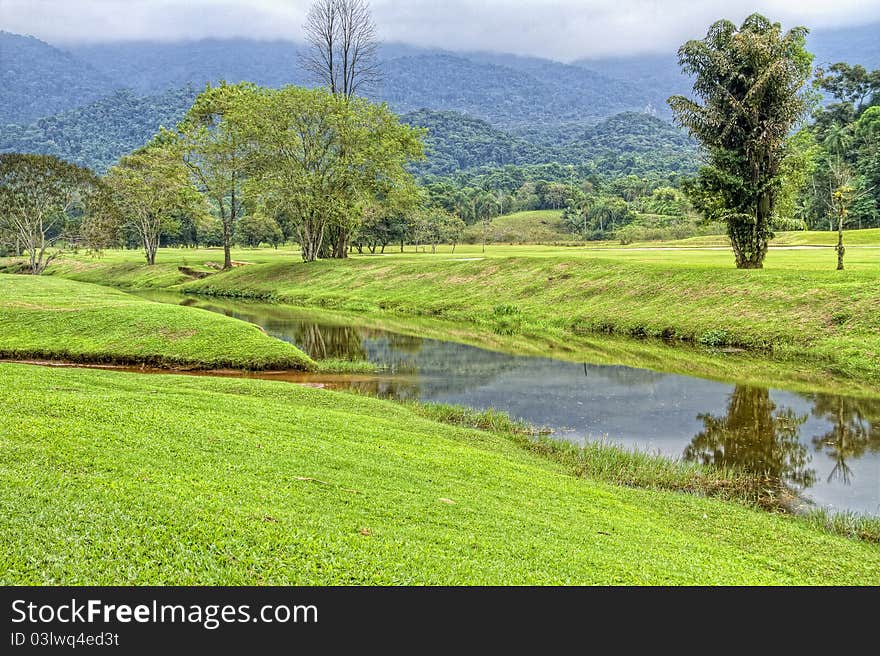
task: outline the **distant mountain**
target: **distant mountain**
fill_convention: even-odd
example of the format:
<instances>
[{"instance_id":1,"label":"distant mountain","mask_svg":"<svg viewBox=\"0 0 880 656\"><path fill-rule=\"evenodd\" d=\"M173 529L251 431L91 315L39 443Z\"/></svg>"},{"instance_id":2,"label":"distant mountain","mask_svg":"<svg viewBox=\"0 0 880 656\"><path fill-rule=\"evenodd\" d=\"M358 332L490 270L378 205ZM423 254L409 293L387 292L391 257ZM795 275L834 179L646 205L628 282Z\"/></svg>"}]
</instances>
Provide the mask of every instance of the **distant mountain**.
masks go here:
<instances>
[{"instance_id":1,"label":"distant mountain","mask_svg":"<svg viewBox=\"0 0 880 656\"><path fill-rule=\"evenodd\" d=\"M871 70L880 68L880 22L870 25L833 29L814 30L808 37L808 48L815 56L815 64L819 65L828 63L845 62L852 64L860 64Z\"/></svg>"},{"instance_id":2,"label":"distant mountain","mask_svg":"<svg viewBox=\"0 0 880 656\"><path fill-rule=\"evenodd\" d=\"M145 95L190 85L201 88L208 82L223 80L228 82L251 81L260 85L277 87L287 84L307 84L308 77L299 65L298 56L301 47L290 41L262 41L243 39L207 39L203 40L165 43L148 41L120 42L70 46L68 50L73 56L119 81L121 85Z\"/></svg>"},{"instance_id":3,"label":"distant mountain","mask_svg":"<svg viewBox=\"0 0 880 656\"><path fill-rule=\"evenodd\" d=\"M69 54L33 37L0 31L0 126L10 123L26 123L41 116L49 115L87 103L110 92L119 86L113 79Z\"/></svg>"},{"instance_id":4,"label":"distant mountain","mask_svg":"<svg viewBox=\"0 0 880 656\"><path fill-rule=\"evenodd\" d=\"M103 173L122 156L143 145L163 126L171 128L177 124L192 104L197 92L192 87L167 91L157 96L140 96L129 90L119 91L79 108L65 111L24 126L8 125L0 133L0 152L27 152L54 155Z\"/></svg>"},{"instance_id":5,"label":"distant mountain","mask_svg":"<svg viewBox=\"0 0 880 656\"><path fill-rule=\"evenodd\" d=\"M519 136L497 129L485 121L458 112L421 110L403 115L402 120L412 125L427 128L427 160L414 168L418 175L444 176L463 171L513 165L533 165L554 162L581 165L590 164L596 172L608 175L655 172L668 173L693 171L696 160L696 146L684 133L668 123L644 114L624 113L587 127L583 125L525 130ZM0 134L0 152L29 152L55 155L103 173L123 155L143 145L163 126L170 128L177 124L191 105L197 91L190 86L152 96L140 96L131 91L120 91L80 108L69 110L25 126L9 125Z\"/></svg>"},{"instance_id":6,"label":"distant mountain","mask_svg":"<svg viewBox=\"0 0 880 656\"><path fill-rule=\"evenodd\" d=\"M535 75L506 66L459 57L441 54L398 58L384 63L385 82L376 97L387 101L396 111L404 113L427 107L437 110L452 110L469 114L502 128L532 124L551 125L575 121L596 120L622 111L644 108L644 102L624 83L572 67L548 62L543 74Z\"/></svg>"},{"instance_id":7,"label":"distant mountain","mask_svg":"<svg viewBox=\"0 0 880 656\"><path fill-rule=\"evenodd\" d=\"M574 64L610 77L625 80L643 91L660 116L670 116L666 100L671 94L689 95L692 90L692 81L682 74L678 64L676 52L659 54L577 60ZM861 64L870 70L880 68L880 23L871 25L833 29L820 29L812 31L807 39L807 49L814 54L815 66L843 61L853 64Z\"/></svg>"},{"instance_id":8,"label":"distant mountain","mask_svg":"<svg viewBox=\"0 0 880 656\"><path fill-rule=\"evenodd\" d=\"M385 44L380 49L385 80L372 97L386 101L409 122L429 128L430 160L418 168L423 173L439 174L508 164L589 163L598 171L610 174L661 170L669 172L694 170L697 149L685 133L659 118L669 118L666 98L674 93L690 93L690 81L681 74L674 53L585 60L569 65L540 58L488 53L456 53L401 44ZM131 42L73 46L66 52L33 38L0 32L0 150L52 153L103 171L121 155L143 144L162 125L174 125L206 82L248 80L267 86L310 83L297 58L301 46L293 42L226 39L180 42ZM880 25L813 32L808 41L818 64L842 60L880 69Z\"/></svg>"},{"instance_id":9,"label":"distant mountain","mask_svg":"<svg viewBox=\"0 0 880 656\"><path fill-rule=\"evenodd\" d=\"M372 92L373 98L387 101L397 111L403 113L424 108L465 112L500 126L537 122L543 124L598 119L621 111L644 108L645 96L637 87L582 68L541 59L479 53L465 56L399 44L388 44L381 48L384 83ZM310 76L301 69L297 56L303 46L289 41L256 41L240 39L214 39L174 43L140 42L100 44L70 47L71 54L142 94L153 94L169 88L191 84L199 88L207 82L249 80L262 85L310 84Z\"/></svg>"},{"instance_id":10,"label":"distant mountain","mask_svg":"<svg viewBox=\"0 0 880 656\"><path fill-rule=\"evenodd\" d=\"M441 112L423 110L402 116L408 124L427 128L428 161L416 167L419 174L448 175L461 171L508 165L533 165L557 162L563 164L588 165L597 173L610 176L655 173L693 173L699 164L697 144L685 133L667 122L642 113L629 112L618 114L591 126L569 125L548 128L534 127L518 130L514 135L495 128L483 121L452 111Z\"/></svg>"}]
</instances>

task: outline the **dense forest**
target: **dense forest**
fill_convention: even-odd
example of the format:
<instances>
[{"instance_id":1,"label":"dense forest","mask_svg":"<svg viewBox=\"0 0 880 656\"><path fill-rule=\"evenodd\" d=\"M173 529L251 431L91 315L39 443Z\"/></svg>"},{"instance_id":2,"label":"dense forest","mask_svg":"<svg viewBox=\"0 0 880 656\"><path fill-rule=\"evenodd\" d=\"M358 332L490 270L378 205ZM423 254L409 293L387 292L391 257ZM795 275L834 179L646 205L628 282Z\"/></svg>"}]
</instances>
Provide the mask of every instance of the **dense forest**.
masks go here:
<instances>
[{"instance_id":1,"label":"dense forest","mask_svg":"<svg viewBox=\"0 0 880 656\"><path fill-rule=\"evenodd\" d=\"M591 169L609 176L634 173L694 171L696 146L685 134L667 122L639 113L621 114L591 126L571 125L555 128L523 130L521 138L493 127L485 121L458 112L421 110L403 115L403 121L414 126L427 128L428 159L413 166L419 175L449 175L459 171L509 165L536 165L552 162L590 165ZM0 152L28 152L54 155L103 173L123 155L144 144L163 126L171 126L180 121L197 93L190 86L156 95L140 96L130 91L120 91L84 106L41 119L27 126L8 125L0 136Z\"/></svg>"},{"instance_id":2,"label":"dense forest","mask_svg":"<svg viewBox=\"0 0 880 656\"><path fill-rule=\"evenodd\" d=\"M672 122L666 99L671 93L688 92L692 82L680 69L673 55L639 55L561 63L537 58L491 53L454 53L390 43L380 49L381 84L367 93L373 101L386 101L407 125L424 129L426 158L408 164L427 190L431 205L474 225L498 215L521 211L564 210L561 225L581 239L683 236L717 228L698 226L698 212L682 189L705 161L695 141ZM0 52L3 58L0 151L49 154L104 174L124 156L147 144L163 127L172 128L182 120L206 82L247 80L273 89L288 84L308 85L310 79L302 66L300 46L292 42L221 39L175 43L129 42L76 46L64 51L30 37L1 33ZM880 50L869 27L812 34L817 64L829 71L824 84L817 83L826 100L816 106L812 122L791 139L787 190L774 225L778 228L833 228L833 192L844 183L854 191L847 226L878 226L880 177L874 137L876 110L871 99L870 66L880 63ZM219 240L217 224L202 220L162 238L179 243ZM281 239L280 226L243 220L240 238L253 243ZM868 85L823 63L849 55L867 65ZM61 90L47 97L43 87Z\"/></svg>"},{"instance_id":3,"label":"dense forest","mask_svg":"<svg viewBox=\"0 0 880 656\"><path fill-rule=\"evenodd\" d=\"M36 39L0 31L0 126L10 123L28 123L35 119L80 106L107 94L120 87L118 82L74 56Z\"/></svg>"},{"instance_id":4,"label":"dense forest","mask_svg":"<svg viewBox=\"0 0 880 656\"><path fill-rule=\"evenodd\" d=\"M0 152L23 152L53 155L101 173L105 172L122 156L142 146L163 126L173 126L181 119L197 94L191 87L166 91L160 95L140 96L129 90L118 91L83 106L40 119L29 125L7 125L0 135Z\"/></svg>"}]
</instances>

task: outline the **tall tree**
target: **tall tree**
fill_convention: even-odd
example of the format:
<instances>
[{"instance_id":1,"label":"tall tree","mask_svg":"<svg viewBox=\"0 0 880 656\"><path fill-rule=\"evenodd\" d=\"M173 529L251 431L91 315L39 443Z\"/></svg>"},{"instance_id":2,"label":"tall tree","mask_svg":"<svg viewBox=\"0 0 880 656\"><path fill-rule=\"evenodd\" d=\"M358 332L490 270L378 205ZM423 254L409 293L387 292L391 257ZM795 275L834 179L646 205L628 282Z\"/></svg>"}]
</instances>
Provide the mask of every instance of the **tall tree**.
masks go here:
<instances>
[{"instance_id":1,"label":"tall tree","mask_svg":"<svg viewBox=\"0 0 880 656\"><path fill-rule=\"evenodd\" d=\"M182 213L196 213L204 211L200 196L191 184L188 171L182 161L179 143L169 134L163 133L146 146L121 159L119 163L110 169L104 179L111 192L112 198L122 218L123 227L134 232L143 246L147 265L154 265L161 237L176 228L176 216Z\"/></svg>"},{"instance_id":2,"label":"tall tree","mask_svg":"<svg viewBox=\"0 0 880 656\"><path fill-rule=\"evenodd\" d=\"M404 125L383 105L376 105L360 98L344 98L322 89L311 90L293 87L277 90L262 90L241 110L248 125L254 167L245 188L258 199L261 211L284 220L296 235L305 261L312 261L319 257L329 225L349 225L352 216L360 217L366 207L382 198L399 198L405 189L416 184L406 169L408 162L423 156L420 130Z\"/></svg>"},{"instance_id":3,"label":"tall tree","mask_svg":"<svg viewBox=\"0 0 880 656\"><path fill-rule=\"evenodd\" d=\"M222 82L216 87L209 86L197 98L178 128L184 160L197 187L209 197L221 224L224 252L224 270L233 267L230 250L234 237L236 225L243 208L241 189L245 172L247 146L242 126L234 120L235 114L229 110L238 103L245 103L256 87L249 83L230 85Z\"/></svg>"},{"instance_id":4,"label":"tall tree","mask_svg":"<svg viewBox=\"0 0 880 656\"><path fill-rule=\"evenodd\" d=\"M727 19L714 23L703 40L689 41L679 49L679 63L686 74L695 76L694 93L702 103L675 95L668 100L678 122L703 144L709 154L709 166L701 170L700 183L717 196L727 228L738 268L761 268L772 233L771 222L781 181L780 168L786 155L786 138L807 109L807 95L803 88L811 73L812 56L805 49L806 27L796 27L783 34L780 24L754 13L738 27Z\"/></svg>"},{"instance_id":5,"label":"tall tree","mask_svg":"<svg viewBox=\"0 0 880 656\"><path fill-rule=\"evenodd\" d=\"M363 0L316 0L311 6L306 18L304 29L306 40L310 47L308 52L303 57L303 64L319 83L327 87L331 93L349 97L378 83L382 79L377 59L379 43L369 4Z\"/></svg>"},{"instance_id":6,"label":"tall tree","mask_svg":"<svg viewBox=\"0 0 880 656\"><path fill-rule=\"evenodd\" d=\"M4 235L18 253L25 251L28 256L28 268L33 275L40 275L49 263L59 255L61 250L53 250L59 243L76 239L89 196L94 195L100 184L98 178L89 170L51 156L13 153L0 155L0 236Z\"/></svg>"},{"instance_id":7,"label":"tall tree","mask_svg":"<svg viewBox=\"0 0 880 656\"><path fill-rule=\"evenodd\" d=\"M827 178L829 185L828 194L819 197L826 202L830 217L837 224L838 242L835 248L837 255L837 270L844 270L844 257L845 253L844 238L844 230L850 216L850 208L860 199L869 195L873 189L865 189L848 164L839 157L828 161L829 174Z\"/></svg>"},{"instance_id":8,"label":"tall tree","mask_svg":"<svg viewBox=\"0 0 880 656\"><path fill-rule=\"evenodd\" d=\"M315 0L308 13L304 30L309 49L304 56L303 64L319 84L323 85L333 94L349 100L359 92L374 86L380 81L381 75L377 60L378 40L369 4L363 0ZM357 229L357 212L352 209L336 213L337 220L327 226L327 239L322 245L320 257L346 258L352 233Z\"/></svg>"}]
</instances>

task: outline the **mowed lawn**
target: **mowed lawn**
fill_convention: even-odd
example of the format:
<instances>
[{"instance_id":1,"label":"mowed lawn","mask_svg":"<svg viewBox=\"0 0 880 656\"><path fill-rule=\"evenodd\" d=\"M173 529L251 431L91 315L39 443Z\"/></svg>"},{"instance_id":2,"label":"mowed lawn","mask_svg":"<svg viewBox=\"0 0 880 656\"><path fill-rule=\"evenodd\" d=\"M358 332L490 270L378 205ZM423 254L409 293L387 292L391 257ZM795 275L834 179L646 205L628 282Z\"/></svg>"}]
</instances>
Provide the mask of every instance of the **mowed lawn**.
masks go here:
<instances>
[{"instance_id":1,"label":"mowed lawn","mask_svg":"<svg viewBox=\"0 0 880 656\"><path fill-rule=\"evenodd\" d=\"M876 388L880 382L880 230L852 231L846 271L835 271L836 256L832 247L771 248L762 271L735 270L730 249L662 246L616 247L610 244L568 247L489 245L484 253L479 245L440 246L436 254L417 252L409 245L403 254L390 247L384 255L353 255L349 260L302 263L296 250L263 248L234 251L234 259L242 265L229 272L218 273L206 265L218 259L217 249L162 249L155 267L145 267L137 251L109 251L99 258L69 257L52 267L50 274L130 288L182 288L189 292L264 299L378 316L444 320L476 334L516 337L553 347L573 348L588 335L665 339L668 344L684 343L714 348L744 349L775 361L804 364L822 375L848 379ZM778 240L831 241L830 233L783 233ZM211 274L199 281L179 270L182 265L189 271L201 269Z\"/></svg>"},{"instance_id":2,"label":"mowed lawn","mask_svg":"<svg viewBox=\"0 0 880 656\"><path fill-rule=\"evenodd\" d=\"M0 274L0 357L8 359L41 359L64 360L84 363L134 364L167 367L266 369L311 369L315 365L306 355L290 344L268 336L256 326L202 310L150 302L108 287L71 281L55 277Z\"/></svg>"},{"instance_id":3,"label":"mowed lawn","mask_svg":"<svg viewBox=\"0 0 880 656\"><path fill-rule=\"evenodd\" d=\"M54 369L0 363L0 544L0 584L879 584L880 552L875 546L820 532L801 520L680 493L639 490L578 478L563 466L526 451L502 435L439 424L402 405L369 398L264 381Z\"/></svg>"}]
</instances>

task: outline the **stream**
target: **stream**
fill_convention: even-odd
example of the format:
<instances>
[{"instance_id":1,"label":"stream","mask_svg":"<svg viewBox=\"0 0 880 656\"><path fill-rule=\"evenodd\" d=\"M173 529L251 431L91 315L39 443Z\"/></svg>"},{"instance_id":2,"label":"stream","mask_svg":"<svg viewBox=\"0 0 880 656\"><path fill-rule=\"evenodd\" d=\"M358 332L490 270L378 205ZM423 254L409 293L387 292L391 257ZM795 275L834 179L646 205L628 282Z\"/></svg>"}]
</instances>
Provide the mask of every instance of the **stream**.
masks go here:
<instances>
[{"instance_id":1,"label":"stream","mask_svg":"<svg viewBox=\"0 0 880 656\"><path fill-rule=\"evenodd\" d=\"M138 294L150 300L182 304L220 313L259 325L270 335L294 344L315 359L366 360L382 367L380 374L281 374L265 376L338 388L350 388L384 398L458 404L476 409L495 408L537 426L552 429L554 437L575 442L603 440L626 447L692 461L739 468L770 475L785 482L808 502L834 510L880 515L880 397L851 397L820 393L793 392L743 384L734 384L632 367L570 362L556 359L502 353L455 342L424 338L359 325L356 318L347 319L294 307L154 292Z\"/></svg>"}]
</instances>

